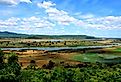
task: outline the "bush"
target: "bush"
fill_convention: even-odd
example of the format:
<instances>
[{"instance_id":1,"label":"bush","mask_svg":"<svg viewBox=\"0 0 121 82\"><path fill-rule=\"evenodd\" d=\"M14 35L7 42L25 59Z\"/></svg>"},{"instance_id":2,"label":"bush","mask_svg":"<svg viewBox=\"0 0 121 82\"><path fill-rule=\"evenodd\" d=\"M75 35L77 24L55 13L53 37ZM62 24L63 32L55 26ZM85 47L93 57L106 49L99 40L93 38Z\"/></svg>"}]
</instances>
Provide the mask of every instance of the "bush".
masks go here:
<instances>
[{"instance_id":1,"label":"bush","mask_svg":"<svg viewBox=\"0 0 121 82\"><path fill-rule=\"evenodd\" d=\"M11 53L13 54L9 54L8 61L9 62L3 62L4 60L3 56L4 58L5 54L1 51L0 52L1 63L0 66L1 64L0 69L0 82L18 82L18 77L20 74L21 67L20 66L17 62L18 58L15 54Z\"/></svg>"}]
</instances>

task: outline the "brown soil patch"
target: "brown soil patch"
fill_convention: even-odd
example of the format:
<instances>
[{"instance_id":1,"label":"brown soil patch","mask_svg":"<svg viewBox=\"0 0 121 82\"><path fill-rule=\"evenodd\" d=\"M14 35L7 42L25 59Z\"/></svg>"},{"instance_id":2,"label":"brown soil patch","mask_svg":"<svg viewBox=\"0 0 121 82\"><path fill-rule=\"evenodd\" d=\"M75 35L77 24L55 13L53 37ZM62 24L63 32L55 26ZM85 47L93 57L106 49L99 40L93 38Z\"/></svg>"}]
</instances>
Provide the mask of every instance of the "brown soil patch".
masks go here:
<instances>
[{"instance_id":1,"label":"brown soil patch","mask_svg":"<svg viewBox=\"0 0 121 82\"><path fill-rule=\"evenodd\" d=\"M26 68L29 64L30 66L30 61L33 60L35 61L37 66L41 68L44 64L48 64L49 60L54 60L55 64L57 62L55 61L61 62L63 59L64 63L73 64L77 64L80 62L72 61L70 60L70 56L71 57L75 54L77 54L75 52L73 53L57 52L49 52L42 50L33 50L19 51L14 51L8 50L3 52L8 53L9 53L13 52L17 54L19 58L18 58L20 65L21 63L22 68Z\"/></svg>"}]
</instances>

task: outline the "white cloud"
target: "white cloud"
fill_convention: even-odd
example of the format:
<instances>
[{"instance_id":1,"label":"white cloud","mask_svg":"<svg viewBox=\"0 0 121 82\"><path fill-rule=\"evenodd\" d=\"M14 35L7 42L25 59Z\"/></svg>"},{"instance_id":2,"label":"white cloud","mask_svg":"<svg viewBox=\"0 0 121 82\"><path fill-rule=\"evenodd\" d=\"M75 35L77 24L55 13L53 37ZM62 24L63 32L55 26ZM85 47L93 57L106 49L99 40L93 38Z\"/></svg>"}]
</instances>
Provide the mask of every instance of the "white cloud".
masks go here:
<instances>
[{"instance_id":1,"label":"white cloud","mask_svg":"<svg viewBox=\"0 0 121 82\"><path fill-rule=\"evenodd\" d=\"M7 29L11 28L11 29L15 28L19 30L19 29L22 30L23 29L24 30L25 29L27 31L26 29L30 29L43 28L50 28L54 27L54 24L50 22L45 19L33 16L32 17L26 18L17 18L13 17L6 20L0 20L0 28L7 28Z\"/></svg>"},{"instance_id":2,"label":"white cloud","mask_svg":"<svg viewBox=\"0 0 121 82\"><path fill-rule=\"evenodd\" d=\"M54 21L61 25L67 25L74 24L77 25L75 24L79 25L76 23L79 23L78 19L75 18L71 16L66 12L62 10L60 10L56 8L55 7L56 4L51 2L52 1L45 2L45 1L42 3L37 3L37 6L41 8L44 8L46 13L48 14L48 18L49 20Z\"/></svg>"},{"instance_id":3,"label":"white cloud","mask_svg":"<svg viewBox=\"0 0 121 82\"><path fill-rule=\"evenodd\" d=\"M82 14L79 16L81 19L85 19L94 18L94 15L92 14Z\"/></svg>"},{"instance_id":4,"label":"white cloud","mask_svg":"<svg viewBox=\"0 0 121 82\"><path fill-rule=\"evenodd\" d=\"M58 25L62 25L61 27L63 28L63 25L68 25L72 25L72 24L78 27L88 28L103 29L109 30L112 29L121 29L121 16L112 16L98 17L94 16L96 15L91 14L87 14L77 13L76 16L71 16L68 12L55 8L56 4L51 2L52 1L47 1L49 2L44 1L43 3L37 3L38 7L43 8L44 8L47 15L48 16L46 16L42 18L43 17L38 17L34 16L27 18L17 18L13 17L5 20L0 20L0 28L15 28L19 30L28 30L43 28L50 28L55 27L56 23ZM5 0L1 0L0 2L1 4L1 1L8 1L8 3L12 3L17 2L17 4L18 4L17 0L10 0L12 1ZM29 3L30 0L19 0L19 2L25 2ZM63 30L64 32L64 29Z\"/></svg>"},{"instance_id":5,"label":"white cloud","mask_svg":"<svg viewBox=\"0 0 121 82\"><path fill-rule=\"evenodd\" d=\"M110 30L111 29L115 29L119 28L120 30L121 26L121 16L109 16L101 17L97 17L94 15L90 13L86 14L78 13L75 14L76 17L72 16L70 16L68 12L61 10L60 10L56 8L55 7L56 4L51 2L52 1L45 2L45 1L42 3L37 3L38 7L46 9L45 10L45 11L48 15L48 17L45 17L52 21L56 21L58 24L63 25L69 25L73 24L80 27L91 28L102 29L106 29Z\"/></svg>"},{"instance_id":6,"label":"white cloud","mask_svg":"<svg viewBox=\"0 0 121 82\"><path fill-rule=\"evenodd\" d=\"M121 27L121 16L108 16L104 17L98 17L89 19L85 19L85 23L86 22L88 27L98 28L103 29L120 29Z\"/></svg>"},{"instance_id":7,"label":"white cloud","mask_svg":"<svg viewBox=\"0 0 121 82\"><path fill-rule=\"evenodd\" d=\"M46 2L45 0L43 3L37 3L37 6L44 8L49 8L56 5L56 4L51 2L51 1Z\"/></svg>"},{"instance_id":8,"label":"white cloud","mask_svg":"<svg viewBox=\"0 0 121 82\"><path fill-rule=\"evenodd\" d=\"M20 2L31 3L31 1L29 0L0 0L0 4L7 5L16 5L20 3Z\"/></svg>"},{"instance_id":9,"label":"white cloud","mask_svg":"<svg viewBox=\"0 0 121 82\"><path fill-rule=\"evenodd\" d=\"M0 0L0 4L11 5L15 5L19 3L19 0Z\"/></svg>"},{"instance_id":10,"label":"white cloud","mask_svg":"<svg viewBox=\"0 0 121 82\"><path fill-rule=\"evenodd\" d=\"M73 17L69 16L67 12L60 10L60 11L55 8L50 8L45 11L48 13L48 17L50 20L54 20L55 21L59 24L65 25L69 25L71 23L76 22L74 21L78 20Z\"/></svg>"},{"instance_id":11,"label":"white cloud","mask_svg":"<svg viewBox=\"0 0 121 82\"><path fill-rule=\"evenodd\" d=\"M20 2L31 3L32 3L31 0L20 0Z\"/></svg>"}]
</instances>

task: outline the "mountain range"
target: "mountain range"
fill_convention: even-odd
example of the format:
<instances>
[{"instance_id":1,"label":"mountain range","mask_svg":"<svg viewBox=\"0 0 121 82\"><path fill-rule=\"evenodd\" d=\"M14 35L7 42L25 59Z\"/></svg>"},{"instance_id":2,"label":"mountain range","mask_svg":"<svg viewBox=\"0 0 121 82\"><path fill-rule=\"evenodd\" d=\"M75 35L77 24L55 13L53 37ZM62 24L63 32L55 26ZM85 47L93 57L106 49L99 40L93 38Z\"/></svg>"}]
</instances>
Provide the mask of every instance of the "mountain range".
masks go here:
<instances>
[{"instance_id":1,"label":"mountain range","mask_svg":"<svg viewBox=\"0 0 121 82\"><path fill-rule=\"evenodd\" d=\"M84 35L32 35L26 34L22 34L11 32L6 31L2 32L0 30L0 38L21 38L34 39L96 39L96 37Z\"/></svg>"}]
</instances>

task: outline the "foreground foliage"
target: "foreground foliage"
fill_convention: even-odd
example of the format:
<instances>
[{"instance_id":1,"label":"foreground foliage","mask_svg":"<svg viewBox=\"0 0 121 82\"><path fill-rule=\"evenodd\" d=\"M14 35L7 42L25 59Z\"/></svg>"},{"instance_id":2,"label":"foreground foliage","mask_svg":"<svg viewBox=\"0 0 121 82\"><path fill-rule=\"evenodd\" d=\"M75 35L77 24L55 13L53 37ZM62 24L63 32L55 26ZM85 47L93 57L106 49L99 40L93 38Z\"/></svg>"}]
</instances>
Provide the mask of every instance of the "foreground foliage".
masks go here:
<instances>
[{"instance_id":1,"label":"foreground foliage","mask_svg":"<svg viewBox=\"0 0 121 82\"><path fill-rule=\"evenodd\" d=\"M8 56L7 56L2 52L0 50L0 82L120 82L121 80L121 64L109 64L91 63L87 63L87 65L79 67L73 67L73 65L70 69L70 67L59 66L51 68L45 69L39 69L41 68L35 69L36 68L21 69L21 68L17 61L17 56L14 54L13 53ZM7 62L4 61L7 60Z\"/></svg>"},{"instance_id":2,"label":"foreground foliage","mask_svg":"<svg viewBox=\"0 0 121 82\"><path fill-rule=\"evenodd\" d=\"M13 54L9 54L9 56L5 56L5 55L1 50L0 53L0 82L17 82L18 80L17 76L18 77L19 76L21 72L20 73L21 68L19 64L17 62L18 58L15 54L11 53Z\"/></svg>"},{"instance_id":3,"label":"foreground foliage","mask_svg":"<svg viewBox=\"0 0 121 82\"><path fill-rule=\"evenodd\" d=\"M93 65L89 67L75 68L70 68L56 67L50 70L46 69L30 70L32 69L26 70L22 70L21 75L21 79L19 79L23 82L105 82L103 81L110 82L120 82L121 80L121 67L120 69L121 65L119 64L117 65L115 65L111 67L109 67L105 65L99 65L101 66L95 65L93 67Z\"/></svg>"}]
</instances>

